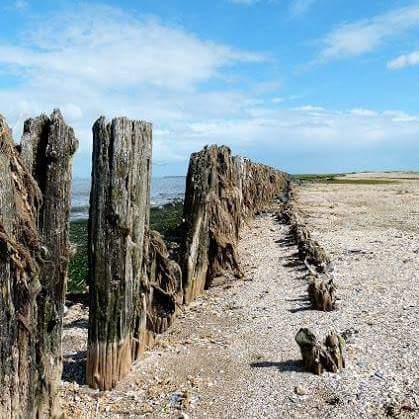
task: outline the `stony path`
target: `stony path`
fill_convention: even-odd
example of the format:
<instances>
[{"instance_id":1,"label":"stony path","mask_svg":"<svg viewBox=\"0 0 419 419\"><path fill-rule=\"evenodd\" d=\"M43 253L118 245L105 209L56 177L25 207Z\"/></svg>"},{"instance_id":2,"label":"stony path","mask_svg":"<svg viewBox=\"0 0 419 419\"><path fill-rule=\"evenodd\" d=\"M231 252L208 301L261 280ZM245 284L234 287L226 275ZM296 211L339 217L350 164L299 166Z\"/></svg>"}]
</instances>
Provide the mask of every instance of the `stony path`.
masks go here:
<instances>
[{"instance_id":1,"label":"stony path","mask_svg":"<svg viewBox=\"0 0 419 419\"><path fill-rule=\"evenodd\" d=\"M317 238L326 241L336 264L336 276L342 300L338 312L326 313L306 309L304 270L294 261L295 247L286 242L288 227L278 224L272 213L262 214L243 230L239 250L244 263L245 279L217 285L186 309L166 336L113 392L102 394L67 382L64 387L65 407L69 417L105 417L120 418L189 416L195 418L379 418L393 413L405 417L415 417L418 400L418 326L417 255L417 236L410 231L387 235L388 253L380 253L383 237L365 235L369 222L365 222L357 231L352 228L351 211L336 215L332 225L328 224L332 195L325 200L325 190L315 191L309 189L300 193L305 208L311 208L308 222L312 224ZM299 349L293 339L300 327L310 327L321 335L334 328L348 336L348 368L340 375L328 374L318 378L301 370ZM405 261L393 260L391 269L379 276L380 266L386 258L390 261L398 248L409 254ZM70 343L74 334L70 328L66 338ZM394 276L397 271L400 285L395 287Z\"/></svg>"},{"instance_id":2,"label":"stony path","mask_svg":"<svg viewBox=\"0 0 419 419\"><path fill-rule=\"evenodd\" d=\"M254 417L314 417L316 410L306 411L306 402L312 396L295 394L295 387L301 385L301 391L308 394L319 379L301 371L299 350L293 338L300 327L320 328L324 324L333 324L333 315L305 310L306 285L301 267L294 266L295 247L286 242L288 227L280 225L271 212L258 217L243 231L239 251L244 262L245 278L241 281L234 281L215 287L204 297L191 304L156 349L151 352L114 391L104 394L93 392L89 389L68 384L65 394L74 393L77 401L66 406L75 416L101 414L105 417L139 417L148 413L155 417L177 417L179 412L185 411L191 417L231 418ZM326 391L318 401L324 412L333 410L332 405L324 409L324 401L334 403L336 395ZM310 403L310 409L317 408Z\"/></svg>"}]
</instances>

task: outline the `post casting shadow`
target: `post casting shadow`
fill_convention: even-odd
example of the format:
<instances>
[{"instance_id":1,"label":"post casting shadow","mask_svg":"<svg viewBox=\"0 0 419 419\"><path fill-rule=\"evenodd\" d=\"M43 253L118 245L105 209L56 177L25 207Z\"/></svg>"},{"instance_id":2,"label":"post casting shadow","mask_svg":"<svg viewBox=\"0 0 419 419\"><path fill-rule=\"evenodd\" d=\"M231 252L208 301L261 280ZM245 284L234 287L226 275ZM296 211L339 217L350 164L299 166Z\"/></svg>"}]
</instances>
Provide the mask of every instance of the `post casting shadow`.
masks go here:
<instances>
[{"instance_id":1,"label":"post casting shadow","mask_svg":"<svg viewBox=\"0 0 419 419\"><path fill-rule=\"evenodd\" d=\"M302 360L288 360L286 361L277 362L267 361L263 361L250 363L250 368L275 368L282 372L292 372L290 371L299 372L305 372Z\"/></svg>"},{"instance_id":2,"label":"post casting shadow","mask_svg":"<svg viewBox=\"0 0 419 419\"><path fill-rule=\"evenodd\" d=\"M68 382L75 382L80 385L84 385L86 381L86 377L85 373L86 367L86 363L87 351L80 351L75 354L67 355L63 356L63 367L62 380Z\"/></svg>"}]
</instances>

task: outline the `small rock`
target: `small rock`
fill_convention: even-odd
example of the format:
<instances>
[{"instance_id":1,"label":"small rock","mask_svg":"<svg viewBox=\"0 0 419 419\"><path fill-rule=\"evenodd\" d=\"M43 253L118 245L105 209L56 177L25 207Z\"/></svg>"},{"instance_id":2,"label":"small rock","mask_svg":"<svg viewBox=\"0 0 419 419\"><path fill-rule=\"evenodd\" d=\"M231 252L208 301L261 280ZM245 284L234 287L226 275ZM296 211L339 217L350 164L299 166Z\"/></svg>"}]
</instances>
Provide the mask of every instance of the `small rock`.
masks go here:
<instances>
[{"instance_id":1,"label":"small rock","mask_svg":"<svg viewBox=\"0 0 419 419\"><path fill-rule=\"evenodd\" d=\"M153 411L152 405L151 407L148 403L145 403L142 407L142 413L146 414L148 413L152 413Z\"/></svg>"},{"instance_id":2,"label":"small rock","mask_svg":"<svg viewBox=\"0 0 419 419\"><path fill-rule=\"evenodd\" d=\"M297 385L294 389L294 391L297 395L302 396L307 394L306 389L302 386L301 385Z\"/></svg>"},{"instance_id":3,"label":"small rock","mask_svg":"<svg viewBox=\"0 0 419 419\"><path fill-rule=\"evenodd\" d=\"M384 378L384 374L382 372L378 371L376 372L375 372L374 376L375 376L380 379L383 379Z\"/></svg>"}]
</instances>

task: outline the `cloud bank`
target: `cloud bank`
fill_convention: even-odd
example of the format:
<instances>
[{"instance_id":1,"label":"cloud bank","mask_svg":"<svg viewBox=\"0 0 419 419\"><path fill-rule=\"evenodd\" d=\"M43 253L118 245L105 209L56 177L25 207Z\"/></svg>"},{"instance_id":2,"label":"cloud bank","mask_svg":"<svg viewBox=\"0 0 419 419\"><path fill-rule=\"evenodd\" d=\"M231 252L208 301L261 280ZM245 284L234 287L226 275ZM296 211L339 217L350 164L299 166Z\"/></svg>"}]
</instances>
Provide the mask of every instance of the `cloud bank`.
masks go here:
<instances>
[{"instance_id":1,"label":"cloud bank","mask_svg":"<svg viewBox=\"0 0 419 419\"><path fill-rule=\"evenodd\" d=\"M266 84L254 84L251 88L229 81L239 79L243 66L265 66L265 56L258 52L242 50L203 39L185 29L168 25L155 18L124 13L120 9L99 5L89 5L77 9L77 19L73 19L75 10L53 14L34 20L26 35L17 43L0 42L0 71L8 80L7 87L0 90L0 108L14 128L15 138L19 137L24 119L60 106L66 119L75 129L81 145L76 162L76 175L88 176L91 150L91 124L102 114L112 117L121 115L154 122L154 161L160 174L183 174L190 154L206 144L221 143L231 146L234 151L291 171L303 171L311 167L331 171L331 159L324 156L354 156L347 167L362 168L356 156L381 152L390 157L404 145L406 155L411 156L418 152L419 122L417 117L398 110L381 111L365 109L333 110L307 104L297 108L289 98L278 96L279 84L272 82L267 93ZM343 163L336 157L335 164Z\"/></svg>"},{"instance_id":2,"label":"cloud bank","mask_svg":"<svg viewBox=\"0 0 419 419\"><path fill-rule=\"evenodd\" d=\"M419 4L397 9L366 19L353 23L348 23L338 26L332 31L327 34L322 40L323 48L320 54L320 60L326 60L337 59L357 56L371 52L381 46L387 41L402 35L414 28L419 26Z\"/></svg>"}]
</instances>

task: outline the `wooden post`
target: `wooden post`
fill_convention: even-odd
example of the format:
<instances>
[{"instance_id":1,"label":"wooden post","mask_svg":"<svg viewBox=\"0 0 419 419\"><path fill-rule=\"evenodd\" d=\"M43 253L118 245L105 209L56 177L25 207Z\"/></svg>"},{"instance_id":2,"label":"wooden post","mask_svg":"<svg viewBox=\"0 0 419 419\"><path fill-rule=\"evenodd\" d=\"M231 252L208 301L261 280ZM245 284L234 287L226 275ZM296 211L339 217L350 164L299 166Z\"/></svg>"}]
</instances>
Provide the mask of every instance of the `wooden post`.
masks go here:
<instances>
[{"instance_id":1,"label":"wooden post","mask_svg":"<svg viewBox=\"0 0 419 419\"><path fill-rule=\"evenodd\" d=\"M192 154L188 171L184 209L186 238L183 254L183 282L185 303L189 302L211 285L212 280L216 277L231 274L237 277L242 275L236 248L241 224L271 203L275 197L287 189L288 175L266 166L254 163L240 157L232 157L230 149L224 146L211 146L204 148L201 152Z\"/></svg>"},{"instance_id":2,"label":"wooden post","mask_svg":"<svg viewBox=\"0 0 419 419\"><path fill-rule=\"evenodd\" d=\"M144 274L143 261L144 234L149 217L149 198L151 174L152 130L151 124L138 121L131 121L126 118L116 118L110 124L103 116L93 125L93 152L92 185L90 200L89 227L89 265L90 307L87 364L87 382L91 387L106 390L113 388L120 379L127 374L136 353L132 340L134 327L141 301L141 278Z\"/></svg>"},{"instance_id":3,"label":"wooden post","mask_svg":"<svg viewBox=\"0 0 419 419\"><path fill-rule=\"evenodd\" d=\"M59 111L55 111L50 118L43 116L36 121L40 130L34 131L25 123L25 134L20 149L24 150L21 157L14 146L10 131L4 119L0 117L0 284L2 295L0 302L0 365L0 416L6 418L24 417L33 418L46 418L59 414L56 394L62 371L61 342L62 319L68 260L68 219L70 208L71 160L77 146L73 131L65 124Z\"/></svg>"},{"instance_id":4,"label":"wooden post","mask_svg":"<svg viewBox=\"0 0 419 419\"><path fill-rule=\"evenodd\" d=\"M328 334L323 343L319 342L313 332L306 328L301 328L295 338L295 339L300 348L301 353L303 360L305 369L317 375L321 375L325 371L336 373L345 368L344 352L345 341L341 336L334 332Z\"/></svg>"},{"instance_id":5,"label":"wooden post","mask_svg":"<svg viewBox=\"0 0 419 419\"><path fill-rule=\"evenodd\" d=\"M68 267L70 255L69 230L69 218L71 206L72 160L78 145L73 129L66 124L60 111L55 109L50 117L44 115L26 121L20 147L22 158L36 181L43 198L37 217L37 227L43 247L42 261L40 273L41 290L37 297L38 311L38 338L37 363L41 369L40 386L38 399L40 415L46 417L60 413L55 395L61 381L62 367L62 355L61 344L63 311L68 275Z\"/></svg>"},{"instance_id":6,"label":"wooden post","mask_svg":"<svg viewBox=\"0 0 419 419\"><path fill-rule=\"evenodd\" d=\"M0 309L0 418L34 417L36 402L35 394L38 388L36 363L31 361L36 357L36 338L37 316L36 297L40 289L39 276L39 266L36 259L41 247L36 226L36 208L33 204L40 205L41 194L36 184L22 164L17 152L14 148L11 133L3 117L0 116L0 286L1 290Z\"/></svg>"},{"instance_id":7,"label":"wooden post","mask_svg":"<svg viewBox=\"0 0 419 419\"><path fill-rule=\"evenodd\" d=\"M204 148L201 152L192 154L187 177L184 210L186 237L183 266L184 303L188 303L203 292L205 288L209 286L213 278L228 271L240 277L241 275L236 249L241 219L240 191L237 182L237 172L229 148L224 146L213 146Z\"/></svg>"},{"instance_id":8,"label":"wooden post","mask_svg":"<svg viewBox=\"0 0 419 419\"><path fill-rule=\"evenodd\" d=\"M160 234L152 230L146 229L144 241L143 274L140 281L140 300L138 301L133 330L133 342L132 349L133 359L138 359L143 355L146 349L150 349L153 345L155 341L155 336L164 332L171 326L179 310L178 310L183 301L182 278L182 274L180 266L175 262L169 259L169 255L165 244Z\"/></svg>"}]
</instances>

